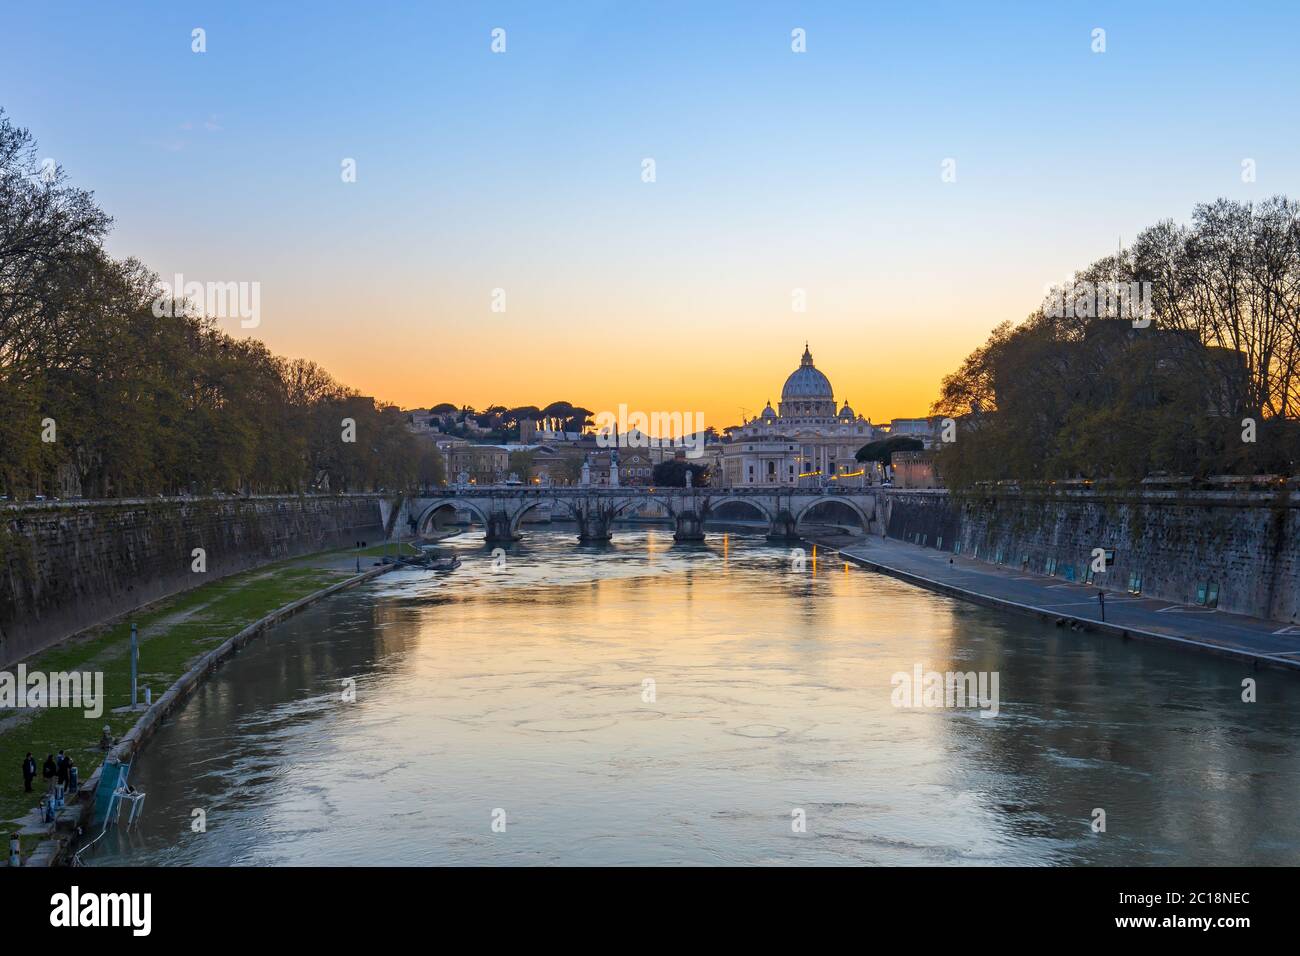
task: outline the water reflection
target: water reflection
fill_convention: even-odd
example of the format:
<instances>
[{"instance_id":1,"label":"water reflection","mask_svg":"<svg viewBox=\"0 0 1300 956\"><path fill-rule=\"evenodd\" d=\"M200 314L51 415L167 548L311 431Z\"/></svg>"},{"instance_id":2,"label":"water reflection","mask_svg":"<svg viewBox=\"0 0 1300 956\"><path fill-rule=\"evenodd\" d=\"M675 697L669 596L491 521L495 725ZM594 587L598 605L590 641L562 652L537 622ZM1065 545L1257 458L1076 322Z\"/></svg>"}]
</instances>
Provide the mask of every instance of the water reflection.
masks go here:
<instances>
[{"instance_id":1,"label":"water reflection","mask_svg":"<svg viewBox=\"0 0 1300 956\"><path fill-rule=\"evenodd\" d=\"M499 571L480 537L449 541L465 564L447 578L403 570L319 604L257 640L222 668L156 736L137 764L132 780L149 793L144 826L127 841L111 841L92 863L167 864L916 863L1293 864L1300 861L1300 825L1290 807L1300 769L1293 718L1300 682L1295 676L1011 618L854 569L825 552L795 571L787 551L735 533L692 548L674 546L667 531L622 531L608 547L578 547L569 535L534 531L509 550ZM927 670L998 671L1001 714L985 720L974 710L901 710L891 705L891 676L919 664ZM1241 703L1239 682L1249 675L1260 682L1259 704ZM1106 811L1106 833L1091 832L1093 808ZM194 810L205 810L207 833L193 833ZM807 832L792 832L792 812L806 813ZM497 808L506 811L506 832L490 829ZM344 680L355 681L356 703L343 703Z\"/></svg>"}]
</instances>

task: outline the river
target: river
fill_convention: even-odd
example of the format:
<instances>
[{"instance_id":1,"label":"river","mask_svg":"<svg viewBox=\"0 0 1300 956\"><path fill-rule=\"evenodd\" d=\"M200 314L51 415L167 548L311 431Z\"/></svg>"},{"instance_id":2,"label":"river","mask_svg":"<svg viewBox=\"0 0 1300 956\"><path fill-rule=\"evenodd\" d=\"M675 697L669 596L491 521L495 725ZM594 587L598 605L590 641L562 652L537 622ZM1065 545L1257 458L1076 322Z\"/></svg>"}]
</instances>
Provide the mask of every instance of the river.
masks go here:
<instances>
[{"instance_id":1,"label":"river","mask_svg":"<svg viewBox=\"0 0 1300 956\"><path fill-rule=\"evenodd\" d=\"M664 530L618 530L607 548L579 547L570 533L526 528L526 539L495 560L477 534L446 542L465 564L446 578L404 569L327 599L258 638L218 670L158 732L135 763L131 782L147 793L142 825L130 832L111 831L86 861L92 865L699 864L1300 864L1299 676L1205 655L1066 630L951 599L842 563L825 551L799 569L789 553L754 536L711 534L705 546L676 546ZM892 678L921 670L997 673L998 714L985 718L978 707L897 707ZM1258 680L1258 703L1243 703L1241 681Z\"/></svg>"}]
</instances>

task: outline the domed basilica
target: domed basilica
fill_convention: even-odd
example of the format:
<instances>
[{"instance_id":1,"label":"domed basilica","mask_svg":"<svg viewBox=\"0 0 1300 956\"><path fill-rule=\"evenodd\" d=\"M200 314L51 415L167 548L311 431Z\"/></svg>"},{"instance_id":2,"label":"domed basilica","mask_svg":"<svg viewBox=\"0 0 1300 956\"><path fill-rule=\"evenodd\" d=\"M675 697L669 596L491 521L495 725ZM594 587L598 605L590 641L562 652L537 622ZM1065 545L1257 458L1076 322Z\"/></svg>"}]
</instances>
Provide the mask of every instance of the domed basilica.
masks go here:
<instances>
[{"instance_id":1,"label":"domed basilica","mask_svg":"<svg viewBox=\"0 0 1300 956\"><path fill-rule=\"evenodd\" d=\"M724 447L722 463L725 483L730 486L814 484L829 480L851 482L862 481L862 467L854 457L858 449L876 437L876 430L869 420L855 413L846 400L837 412L833 389L827 376L816 368L807 344L799 365L787 378L776 410L769 401L758 417L750 419L731 431L731 442Z\"/></svg>"}]
</instances>

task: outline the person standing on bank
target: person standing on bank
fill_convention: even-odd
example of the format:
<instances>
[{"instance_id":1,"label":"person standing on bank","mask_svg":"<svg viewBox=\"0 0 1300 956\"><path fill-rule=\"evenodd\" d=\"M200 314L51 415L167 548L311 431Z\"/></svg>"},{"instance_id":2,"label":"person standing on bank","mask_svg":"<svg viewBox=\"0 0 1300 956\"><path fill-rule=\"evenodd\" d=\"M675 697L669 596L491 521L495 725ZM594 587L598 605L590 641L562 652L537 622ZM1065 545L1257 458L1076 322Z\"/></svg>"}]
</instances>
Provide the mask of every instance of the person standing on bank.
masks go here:
<instances>
[{"instance_id":1,"label":"person standing on bank","mask_svg":"<svg viewBox=\"0 0 1300 956\"><path fill-rule=\"evenodd\" d=\"M58 784L66 789L68 778L68 760L64 751L60 751L56 763L56 775Z\"/></svg>"},{"instance_id":2,"label":"person standing on bank","mask_svg":"<svg viewBox=\"0 0 1300 956\"><path fill-rule=\"evenodd\" d=\"M57 773L57 770L53 754L49 754L43 766L42 774L46 789L52 792L54 784L54 779Z\"/></svg>"},{"instance_id":3,"label":"person standing on bank","mask_svg":"<svg viewBox=\"0 0 1300 956\"><path fill-rule=\"evenodd\" d=\"M31 752L28 751L22 765L25 792L32 792L32 782L36 774L36 764Z\"/></svg>"}]
</instances>

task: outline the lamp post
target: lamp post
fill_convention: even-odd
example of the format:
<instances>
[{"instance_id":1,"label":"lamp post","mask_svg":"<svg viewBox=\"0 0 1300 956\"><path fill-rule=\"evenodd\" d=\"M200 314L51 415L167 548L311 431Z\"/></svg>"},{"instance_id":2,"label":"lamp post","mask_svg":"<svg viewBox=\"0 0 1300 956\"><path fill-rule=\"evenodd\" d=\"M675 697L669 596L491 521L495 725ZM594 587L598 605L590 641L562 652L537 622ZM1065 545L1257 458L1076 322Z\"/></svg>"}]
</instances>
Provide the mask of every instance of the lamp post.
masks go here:
<instances>
[{"instance_id":1,"label":"lamp post","mask_svg":"<svg viewBox=\"0 0 1300 956\"><path fill-rule=\"evenodd\" d=\"M137 624L133 622L130 628L130 664L131 686L131 706L134 711L137 704L138 651L138 641Z\"/></svg>"}]
</instances>

